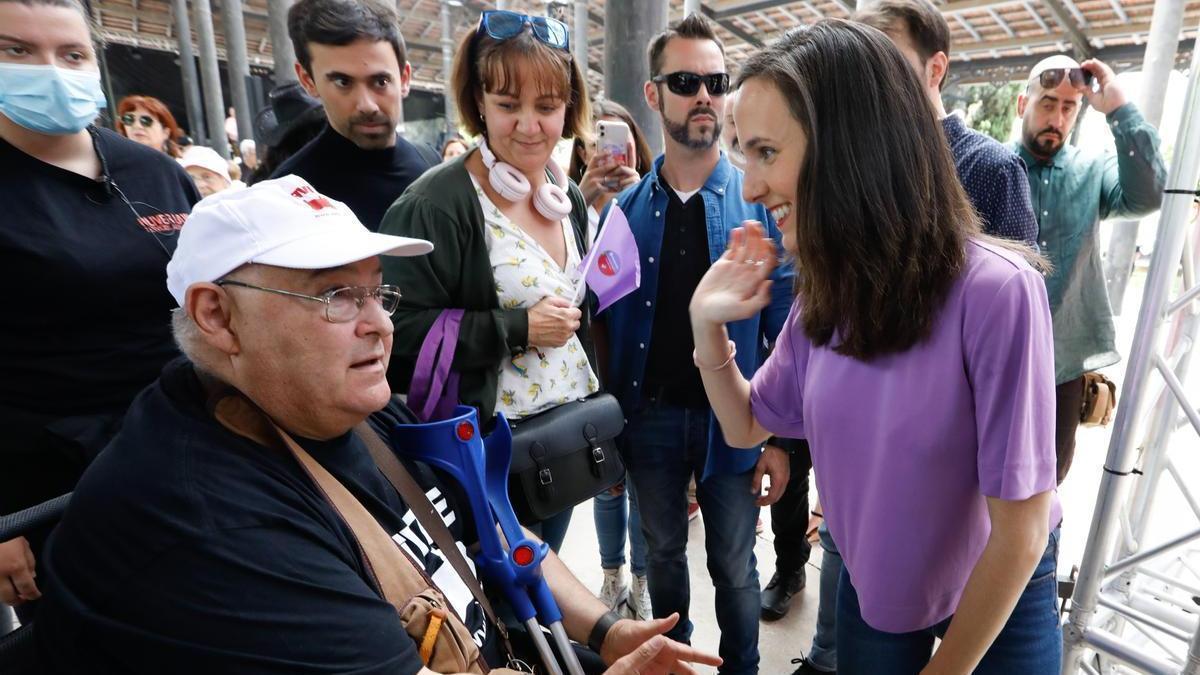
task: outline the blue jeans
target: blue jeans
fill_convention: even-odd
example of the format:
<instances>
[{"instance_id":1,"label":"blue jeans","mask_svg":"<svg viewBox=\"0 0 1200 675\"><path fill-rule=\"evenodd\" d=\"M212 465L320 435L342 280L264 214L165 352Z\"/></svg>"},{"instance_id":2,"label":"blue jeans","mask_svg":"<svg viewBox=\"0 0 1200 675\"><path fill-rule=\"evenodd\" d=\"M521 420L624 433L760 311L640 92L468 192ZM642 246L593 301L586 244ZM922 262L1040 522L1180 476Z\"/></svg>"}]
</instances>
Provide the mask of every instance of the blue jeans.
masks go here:
<instances>
[{"instance_id":1,"label":"blue jeans","mask_svg":"<svg viewBox=\"0 0 1200 675\"><path fill-rule=\"evenodd\" d=\"M821 566L819 589L819 597L816 628L807 661L817 669L827 672L836 671L838 666L837 654L836 621L838 588L843 568L843 561L824 521L817 528L823 552Z\"/></svg>"},{"instance_id":2,"label":"blue jeans","mask_svg":"<svg viewBox=\"0 0 1200 675\"><path fill-rule=\"evenodd\" d=\"M630 547L631 573L642 578L647 574L646 555L646 541L642 532L637 497L631 481L626 480L623 493L614 496L605 491L596 496L593 503L593 514L598 540L602 569L618 569L626 563L625 543L627 531Z\"/></svg>"},{"instance_id":3,"label":"blue jeans","mask_svg":"<svg viewBox=\"0 0 1200 675\"><path fill-rule=\"evenodd\" d=\"M1056 575L1059 532L1056 528L1051 534L1044 554L1008 620L974 672L978 675L1057 675L1061 670L1062 640L1056 605L1057 593ZM953 616L930 628L901 634L887 633L870 627L862 619L857 597L848 573L843 571L839 586L837 610L837 642L840 648L838 672L853 675L906 675L918 673L930 660L935 638L943 638Z\"/></svg>"},{"instance_id":4,"label":"blue jeans","mask_svg":"<svg viewBox=\"0 0 1200 675\"><path fill-rule=\"evenodd\" d=\"M680 613L679 623L666 635L675 640L688 642L693 628L689 618L690 586L686 553L688 530L686 491L691 476L701 477L707 453L710 411L651 404L630 419L624 440L626 464L640 507L642 528L648 547L647 565L648 583L654 618ZM724 661L720 673L757 673L760 588L754 553L755 525L759 511L750 488L751 472L735 475L714 475L697 482L697 499L704 514L708 570L715 587L715 614L721 632L719 654Z\"/></svg>"},{"instance_id":5,"label":"blue jeans","mask_svg":"<svg viewBox=\"0 0 1200 675\"><path fill-rule=\"evenodd\" d=\"M555 553L559 552L564 541L570 522L574 507L572 507L541 521L528 525L528 529L549 545Z\"/></svg>"}]
</instances>

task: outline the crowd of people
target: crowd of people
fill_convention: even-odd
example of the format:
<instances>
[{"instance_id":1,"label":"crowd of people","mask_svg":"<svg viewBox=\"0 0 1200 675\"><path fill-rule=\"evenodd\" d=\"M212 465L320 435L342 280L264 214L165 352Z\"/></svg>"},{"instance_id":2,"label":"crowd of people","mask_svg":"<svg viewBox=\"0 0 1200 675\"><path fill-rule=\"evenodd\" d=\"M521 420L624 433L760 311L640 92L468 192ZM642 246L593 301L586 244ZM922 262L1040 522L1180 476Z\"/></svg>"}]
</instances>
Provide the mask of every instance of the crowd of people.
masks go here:
<instances>
[{"instance_id":1,"label":"crowd of people","mask_svg":"<svg viewBox=\"0 0 1200 675\"><path fill-rule=\"evenodd\" d=\"M431 672L459 653L452 671L495 672L539 659L534 639L490 580L455 562L480 546L469 498L447 473L398 453L427 503L414 503L372 457L393 426L421 421L406 405L430 335L454 315L453 392L489 430L498 413L516 424L606 391L620 402L625 479L592 499L603 587L587 590L560 559L573 508L525 524L551 551L540 565L586 673L689 673L700 663L733 675L760 672L759 622L784 618L803 589L813 542L821 550L817 624L795 673L1058 673L1062 667L1056 573L1062 514L1056 491L1071 467L1086 375L1119 360L1098 249L1100 219L1141 216L1158 208L1166 175L1157 137L1104 62L1051 55L1032 68L1017 103L1021 138L1007 146L973 130L941 103L952 47L947 21L929 0L877 0L853 17L793 29L740 63L731 63L712 22L692 13L650 41L642 101L661 121L663 153L657 157L627 106L591 96L564 24L554 18L490 9L458 42L446 91L461 119L439 150L397 131L412 74L395 9L376 0L298 0L287 14L298 81L274 89L249 138L236 139L234 161L190 140L162 101L144 94L121 98L112 131L95 123L106 102L88 13L77 0L0 0L0 199L10 210L0 229L0 273L10 286L69 301L51 306L22 291L0 321L1 516L74 491L61 523L0 544L0 602L33 626L39 662L47 673ZM618 206L636 242L641 284L606 309L575 292L581 264ZM689 482L705 524L705 556L720 644L692 648ZM412 597L396 599L393 562L417 574L446 605L428 625L413 620ZM1117 151L1097 152L1067 143L1085 103L1107 119ZM770 507L776 563L764 585L753 549L761 508ZM624 148L597 144L597 125L625 126ZM420 518L424 507L442 518L449 543ZM553 157L561 142L572 145L567 167ZM809 504L811 473L821 504Z\"/></svg>"}]
</instances>

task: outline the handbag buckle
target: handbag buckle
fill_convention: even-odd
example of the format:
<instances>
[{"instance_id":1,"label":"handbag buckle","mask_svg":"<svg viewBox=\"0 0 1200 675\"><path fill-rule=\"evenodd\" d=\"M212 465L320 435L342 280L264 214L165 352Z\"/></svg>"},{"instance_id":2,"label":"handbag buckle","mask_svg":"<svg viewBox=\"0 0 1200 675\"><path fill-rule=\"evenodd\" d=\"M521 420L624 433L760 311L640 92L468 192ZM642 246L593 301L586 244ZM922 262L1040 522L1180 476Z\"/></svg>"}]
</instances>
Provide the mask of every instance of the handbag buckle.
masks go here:
<instances>
[{"instance_id":1,"label":"handbag buckle","mask_svg":"<svg viewBox=\"0 0 1200 675\"><path fill-rule=\"evenodd\" d=\"M552 471L548 468L543 468L538 471L538 477L540 485L548 485L553 482Z\"/></svg>"},{"instance_id":2,"label":"handbag buckle","mask_svg":"<svg viewBox=\"0 0 1200 675\"><path fill-rule=\"evenodd\" d=\"M599 464L604 462L606 458L603 449L597 446L594 446L591 452L592 456L592 460L595 464Z\"/></svg>"}]
</instances>

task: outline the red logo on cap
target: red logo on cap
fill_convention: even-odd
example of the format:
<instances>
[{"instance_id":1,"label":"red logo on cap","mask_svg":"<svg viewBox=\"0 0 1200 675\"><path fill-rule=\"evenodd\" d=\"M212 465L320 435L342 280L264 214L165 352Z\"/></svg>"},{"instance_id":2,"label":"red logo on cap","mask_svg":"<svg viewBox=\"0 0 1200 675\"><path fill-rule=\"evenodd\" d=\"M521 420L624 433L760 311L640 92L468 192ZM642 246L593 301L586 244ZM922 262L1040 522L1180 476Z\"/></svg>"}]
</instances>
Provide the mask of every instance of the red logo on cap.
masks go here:
<instances>
[{"instance_id":1,"label":"red logo on cap","mask_svg":"<svg viewBox=\"0 0 1200 675\"><path fill-rule=\"evenodd\" d=\"M325 197L316 192L311 186L305 185L295 189L291 192L291 196L302 200L314 210L319 211L326 208L332 208L332 203ZM311 198L306 198L306 195L311 195Z\"/></svg>"}]
</instances>

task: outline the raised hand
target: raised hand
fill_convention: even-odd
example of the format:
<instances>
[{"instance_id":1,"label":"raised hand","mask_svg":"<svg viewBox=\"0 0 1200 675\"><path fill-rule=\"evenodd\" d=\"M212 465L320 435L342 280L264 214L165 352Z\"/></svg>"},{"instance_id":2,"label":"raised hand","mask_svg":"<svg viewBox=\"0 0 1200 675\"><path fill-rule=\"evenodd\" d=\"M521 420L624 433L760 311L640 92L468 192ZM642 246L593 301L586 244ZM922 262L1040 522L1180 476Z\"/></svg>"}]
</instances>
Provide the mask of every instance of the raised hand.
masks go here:
<instances>
[{"instance_id":1,"label":"raised hand","mask_svg":"<svg viewBox=\"0 0 1200 675\"><path fill-rule=\"evenodd\" d=\"M1084 88L1084 94L1093 108L1103 114L1109 114L1125 104L1127 100L1122 89L1116 80L1116 74L1108 65L1096 59L1088 59L1081 64L1081 68L1091 73L1095 78L1099 89L1095 91L1090 87Z\"/></svg>"},{"instance_id":2,"label":"raised hand","mask_svg":"<svg viewBox=\"0 0 1200 675\"><path fill-rule=\"evenodd\" d=\"M777 251L774 241L767 237L763 225L756 221L745 221L742 227L733 231L726 251L718 261L712 265L698 285L693 295L689 309L693 325L726 323L750 318L764 309L770 302L770 276L777 263Z\"/></svg>"}]
</instances>

